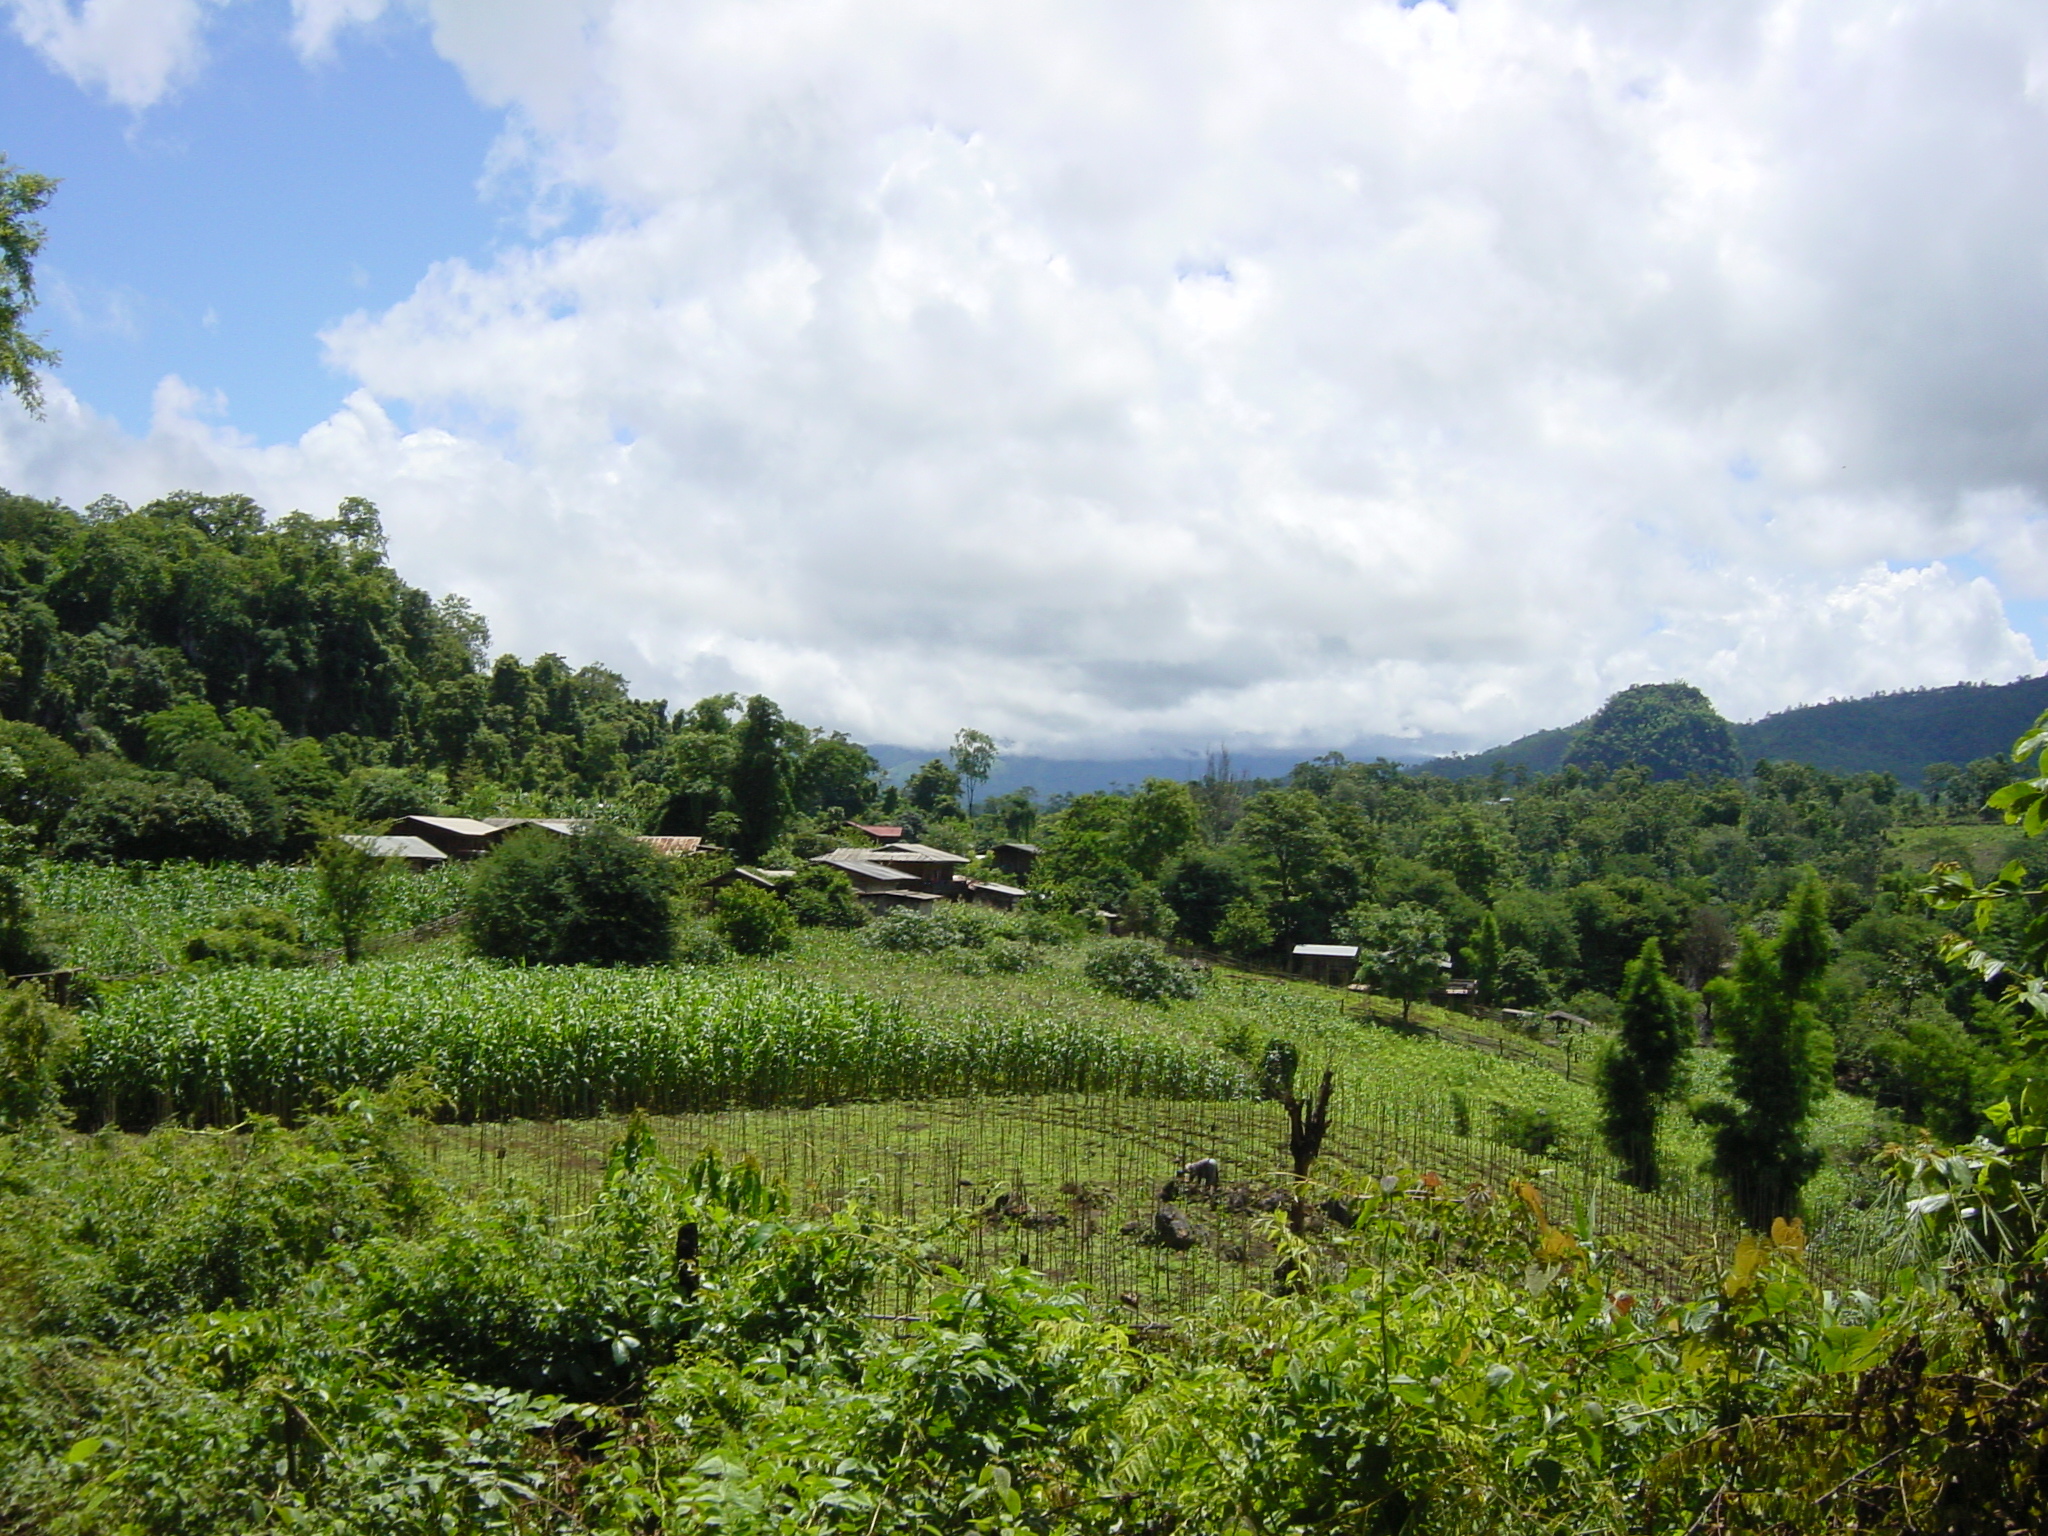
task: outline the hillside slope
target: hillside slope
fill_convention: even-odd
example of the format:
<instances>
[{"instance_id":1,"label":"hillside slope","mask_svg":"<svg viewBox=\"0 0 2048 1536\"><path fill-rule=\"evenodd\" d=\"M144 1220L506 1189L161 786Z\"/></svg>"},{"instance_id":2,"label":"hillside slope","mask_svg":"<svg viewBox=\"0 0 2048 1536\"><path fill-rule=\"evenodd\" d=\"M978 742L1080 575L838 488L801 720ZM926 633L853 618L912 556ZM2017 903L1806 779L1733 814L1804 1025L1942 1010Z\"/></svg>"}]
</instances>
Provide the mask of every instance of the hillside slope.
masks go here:
<instances>
[{"instance_id":1,"label":"hillside slope","mask_svg":"<svg viewBox=\"0 0 2048 1536\"><path fill-rule=\"evenodd\" d=\"M2003 756L2021 731L2048 706L2048 675L1999 685L1967 683L1796 707L1730 728L1745 764L1761 759L1799 761L1838 772L1883 771L1910 785L1918 784L1927 766L1942 762L1962 764L1986 756ZM1441 758L1423 766L1424 770L1457 779L1522 766L1533 772L1553 772L1560 768L1585 720L1569 726L1543 730L1471 756Z\"/></svg>"}]
</instances>

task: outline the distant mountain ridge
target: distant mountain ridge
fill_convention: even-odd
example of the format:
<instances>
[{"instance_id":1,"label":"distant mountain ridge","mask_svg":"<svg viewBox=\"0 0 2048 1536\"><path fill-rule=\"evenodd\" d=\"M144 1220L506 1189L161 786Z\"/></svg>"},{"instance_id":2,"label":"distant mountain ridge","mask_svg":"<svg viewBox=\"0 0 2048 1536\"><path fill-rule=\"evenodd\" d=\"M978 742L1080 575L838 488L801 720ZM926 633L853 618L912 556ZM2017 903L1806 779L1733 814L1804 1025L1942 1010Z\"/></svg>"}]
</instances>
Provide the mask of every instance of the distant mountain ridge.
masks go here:
<instances>
[{"instance_id":1,"label":"distant mountain ridge","mask_svg":"<svg viewBox=\"0 0 2048 1536\"><path fill-rule=\"evenodd\" d=\"M2007 755L2015 738L2048 706L2048 675L1999 684L1963 683L1790 708L1729 729L1746 765L1761 759L1800 762L1837 772L1882 771L1910 786L1919 784L1928 765ZM1419 770L1454 778L1476 777L1518 766L1545 773L1559 770L1586 720L1569 726L1543 730L1481 753L1434 759Z\"/></svg>"}]
</instances>

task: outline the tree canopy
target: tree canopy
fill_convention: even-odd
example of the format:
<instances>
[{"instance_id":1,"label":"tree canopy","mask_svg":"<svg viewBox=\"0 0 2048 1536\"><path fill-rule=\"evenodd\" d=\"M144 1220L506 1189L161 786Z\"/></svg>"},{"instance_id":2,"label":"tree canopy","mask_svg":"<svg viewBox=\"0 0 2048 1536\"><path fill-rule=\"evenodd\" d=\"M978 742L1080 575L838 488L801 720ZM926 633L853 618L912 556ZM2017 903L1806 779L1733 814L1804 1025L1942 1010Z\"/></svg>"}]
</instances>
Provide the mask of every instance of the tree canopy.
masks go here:
<instances>
[{"instance_id":1,"label":"tree canopy","mask_svg":"<svg viewBox=\"0 0 2048 1536\"><path fill-rule=\"evenodd\" d=\"M41 415L42 395L36 369L55 366L59 357L23 328L36 303L33 263L45 240L45 231L34 216L44 208L57 187L54 179L11 166L5 157L0 155L0 379L32 415Z\"/></svg>"}]
</instances>

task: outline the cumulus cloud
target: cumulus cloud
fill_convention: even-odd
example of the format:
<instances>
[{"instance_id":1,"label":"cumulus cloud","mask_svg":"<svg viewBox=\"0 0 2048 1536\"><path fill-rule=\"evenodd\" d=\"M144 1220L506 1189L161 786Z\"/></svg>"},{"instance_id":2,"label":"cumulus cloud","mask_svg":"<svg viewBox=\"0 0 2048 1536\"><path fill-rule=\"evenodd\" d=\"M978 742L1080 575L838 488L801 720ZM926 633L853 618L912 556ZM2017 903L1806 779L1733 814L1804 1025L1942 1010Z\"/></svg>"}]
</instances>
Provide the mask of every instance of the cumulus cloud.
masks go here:
<instances>
[{"instance_id":1,"label":"cumulus cloud","mask_svg":"<svg viewBox=\"0 0 2048 1536\"><path fill-rule=\"evenodd\" d=\"M302 57L310 61L326 59L333 53L339 35L352 28L367 26L379 20L390 7L387 0L292 0L293 22L290 41Z\"/></svg>"},{"instance_id":2,"label":"cumulus cloud","mask_svg":"<svg viewBox=\"0 0 2048 1536\"><path fill-rule=\"evenodd\" d=\"M112 103L137 111L153 105L197 72L204 56L203 35L209 13L231 0L81 0L75 8L71 0L7 0L16 34L51 65L80 86L101 93Z\"/></svg>"},{"instance_id":3,"label":"cumulus cloud","mask_svg":"<svg viewBox=\"0 0 2048 1536\"><path fill-rule=\"evenodd\" d=\"M2048 134L2048 14L2027 3L1814 5L1785 0L1693 7L1278 0L1266 5L848 5L832 0L425 1L435 44L508 120L494 175L598 210L583 230L427 273L407 301L333 327L324 345L358 392L301 443L258 448L173 401L149 439L92 462L194 451L295 505L357 490L384 503L396 553L414 578L476 596L507 641L604 658L672 698L728 687L769 690L797 713L882 739L937 740L972 722L1035 750L1124 749L1218 739L1312 745L1394 734L1484 743L1579 715L1628 682L1686 675L1738 716L1828 695L2038 670L1982 567L2017 594L2048 590ZM297 0L298 43L311 54L384 10L373 0ZM26 436L0 428L0 469ZM77 414L50 434L102 431Z\"/></svg>"}]
</instances>

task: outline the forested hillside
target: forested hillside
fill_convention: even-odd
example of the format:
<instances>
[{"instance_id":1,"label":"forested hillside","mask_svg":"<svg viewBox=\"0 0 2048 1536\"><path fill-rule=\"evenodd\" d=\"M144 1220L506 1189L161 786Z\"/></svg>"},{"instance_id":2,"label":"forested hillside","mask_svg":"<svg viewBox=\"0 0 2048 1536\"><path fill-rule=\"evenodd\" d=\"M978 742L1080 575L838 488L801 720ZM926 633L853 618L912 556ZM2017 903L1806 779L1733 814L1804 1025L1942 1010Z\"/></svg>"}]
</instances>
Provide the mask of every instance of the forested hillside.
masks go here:
<instances>
[{"instance_id":1,"label":"forested hillside","mask_svg":"<svg viewBox=\"0 0 2048 1536\"><path fill-rule=\"evenodd\" d=\"M1905 691L1796 707L1728 728L1745 767L1761 759L1797 762L1844 773L1886 772L1909 786L1921 784L1930 765L1961 765L2004 754L2022 728L2048 706L2048 676L1997 685L1973 683ZM1483 753L1434 760L1427 770L1455 778L1484 776L1498 767L1546 774L1563 766L1590 720L1534 733Z\"/></svg>"},{"instance_id":2,"label":"forested hillside","mask_svg":"<svg viewBox=\"0 0 2048 1536\"><path fill-rule=\"evenodd\" d=\"M106 499L83 511L0 492L0 740L22 769L0 786L0 816L27 826L61 855L91 858L264 858L303 852L322 820L372 824L412 811L524 814L603 809L623 820L764 844L789 807L858 810L876 794L873 761L857 745L784 719L771 703L719 695L673 717L664 701L633 699L624 677L598 664L573 667L556 655L491 657L488 623L456 594L433 599L390 569L376 508L352 497L330 518L267 514L246 497L178 493L133 509ZM748 802L734 778L746 739L780 786L764 803Z\"/></svg>"}]
</instances>

